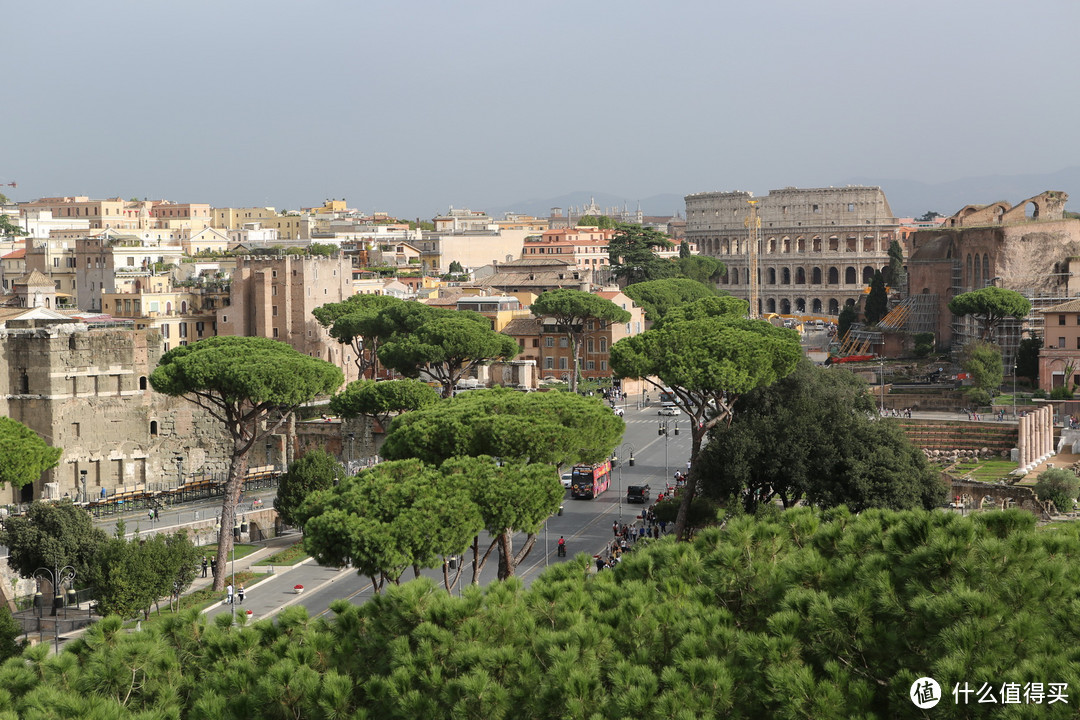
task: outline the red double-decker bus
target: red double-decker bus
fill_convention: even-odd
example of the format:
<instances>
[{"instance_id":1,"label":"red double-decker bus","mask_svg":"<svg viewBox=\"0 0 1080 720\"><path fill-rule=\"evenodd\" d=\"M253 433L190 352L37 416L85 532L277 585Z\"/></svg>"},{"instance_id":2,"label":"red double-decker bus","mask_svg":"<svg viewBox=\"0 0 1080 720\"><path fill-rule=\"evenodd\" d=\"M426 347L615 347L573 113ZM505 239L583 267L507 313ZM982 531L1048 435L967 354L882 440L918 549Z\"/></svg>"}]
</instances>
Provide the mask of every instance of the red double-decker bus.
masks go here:
<instances>
[{"instance_id":1,"label":"red double-decker bus","mask_svg":"<svg viewBox=\"0 0 1080 720\"><path fill-rule=\"evenodd\" d=\"M571 497L575 499L592 499L609 488L611 477L611 461L606 461L596 465L579 465L573 467L571 479Z\"/></svg>"}]
</instances>

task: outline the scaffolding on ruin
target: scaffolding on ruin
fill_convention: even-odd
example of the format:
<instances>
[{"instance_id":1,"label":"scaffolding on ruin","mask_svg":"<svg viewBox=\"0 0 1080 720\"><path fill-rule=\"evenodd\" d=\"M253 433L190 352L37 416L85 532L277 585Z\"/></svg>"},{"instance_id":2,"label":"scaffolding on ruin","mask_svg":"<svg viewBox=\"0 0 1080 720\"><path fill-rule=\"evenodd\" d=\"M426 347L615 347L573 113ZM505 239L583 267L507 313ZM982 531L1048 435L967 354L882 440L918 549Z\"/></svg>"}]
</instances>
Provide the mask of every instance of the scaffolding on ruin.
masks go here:
<instances>
[{"instance_id":1,"label":"scaffolding on ruin","mask_svg":"<svg viewBox=\"0 0 1080 720\"><path fill-rule=\"evenodd\" d=\"M938 306L939 298L937 294L924 293L909 296L896 306L879 322L878 327L885 331L904 331L910 333L936 333L938 320Z\"/></svg>"}]
</instances>

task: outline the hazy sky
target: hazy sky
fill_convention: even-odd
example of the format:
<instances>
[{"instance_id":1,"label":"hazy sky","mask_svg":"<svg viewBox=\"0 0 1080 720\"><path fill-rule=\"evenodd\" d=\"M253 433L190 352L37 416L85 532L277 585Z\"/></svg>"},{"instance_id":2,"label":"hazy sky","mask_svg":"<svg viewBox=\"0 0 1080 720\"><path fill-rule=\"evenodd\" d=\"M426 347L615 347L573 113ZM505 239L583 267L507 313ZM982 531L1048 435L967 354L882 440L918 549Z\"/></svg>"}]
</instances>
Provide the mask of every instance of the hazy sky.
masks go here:
<instances>
[{"instance_id":1,"label":"hazy sky","mask_svg":"<svg viewBox=\"0 0 1080 720\"><path fill-rule=\"evenodd\" d=\"M0 188L17 201L52 195L133 196L227 205L311 206L341 196L360 209L427 218L453 205L481 209L583 189L635 199L657 194L838 184L856 175L935 182L980 175L1050 172L1080 163L1077 144L1080 1L1046 0L1038 4L992 0L758 0L753 2L592 0L531 2L192 0L181 2L64 2L7 2L0 53L5 99L0 128L0 182L18 181L18 189Z\"/></svg>"}]
</instances>

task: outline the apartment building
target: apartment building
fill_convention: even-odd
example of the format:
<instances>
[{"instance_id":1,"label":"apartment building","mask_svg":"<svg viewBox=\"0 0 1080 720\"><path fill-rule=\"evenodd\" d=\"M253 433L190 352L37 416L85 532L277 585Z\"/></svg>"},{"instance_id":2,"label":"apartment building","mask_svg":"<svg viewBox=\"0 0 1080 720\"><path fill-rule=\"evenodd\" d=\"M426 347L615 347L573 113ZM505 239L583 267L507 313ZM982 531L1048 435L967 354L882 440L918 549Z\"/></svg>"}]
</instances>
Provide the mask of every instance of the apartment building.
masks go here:
<instances>
[{"instance_id":1,"label":"apartment building","mask_svg":"<svg viewBox=\"0 0 1080 720\"><path fill-rule=\"evenodd\" d=\"M330 336L311 314L314 309L328 303L341 302L353 294L352 268L347 258L339 254L331 257L291 256L240 256L231 278L228 307L217 309L218 333L222 335L251 336L273 338L287 343L298 351L338 365L345 372L346 382L357 379L356 368L349 346L341 344Z\"/></svg>"},{"instance_id":2,"label":"apartment building","mask_svg":"<svg viewBox=\"0 0 1080 720\"><path fill-rule=\"evenodd\" d=\"M115 292L102 293L102 311L112 317L132 321L136 330L156 330L162 353L174 347L188 344L217 334L217 311L230 305L228 282L218 281L190 282L184 285L176 286L170 273L149 271L127 275L118 283Z\"/></svg>"}]
</instances>

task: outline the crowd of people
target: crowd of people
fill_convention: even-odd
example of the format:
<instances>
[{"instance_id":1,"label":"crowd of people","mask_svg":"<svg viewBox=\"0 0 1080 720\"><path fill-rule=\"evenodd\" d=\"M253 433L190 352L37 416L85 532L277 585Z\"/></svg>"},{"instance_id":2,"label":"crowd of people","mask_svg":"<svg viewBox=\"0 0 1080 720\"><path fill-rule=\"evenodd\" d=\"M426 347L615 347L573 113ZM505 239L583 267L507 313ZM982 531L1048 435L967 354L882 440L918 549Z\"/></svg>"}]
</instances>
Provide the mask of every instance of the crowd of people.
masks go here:
<instances>
[{"instance_id":1,"label":"crowd of people","mask_svg":"<svg viewBox=\"0 0 1080 720\"><path fill-rule=\"evenodd\" d=\"M612 568L620 562L624 554L632 550L635 545L640 541L648 539L658 539L668 531L668 521L656 519L654 507L650 506L639 518L628 524L615 520L612 525L613 539L602 552L594 556L596 571Z\"/></svg>"}]
</instances>

